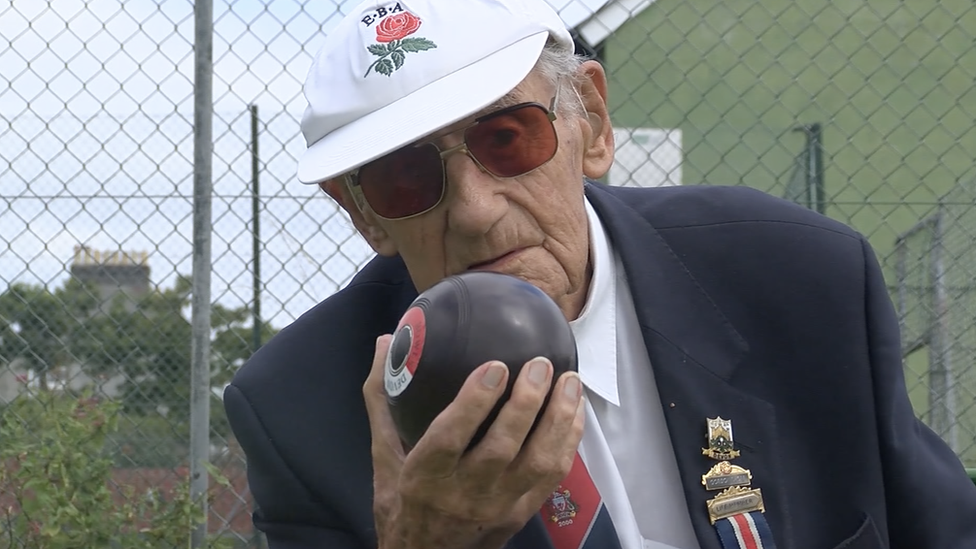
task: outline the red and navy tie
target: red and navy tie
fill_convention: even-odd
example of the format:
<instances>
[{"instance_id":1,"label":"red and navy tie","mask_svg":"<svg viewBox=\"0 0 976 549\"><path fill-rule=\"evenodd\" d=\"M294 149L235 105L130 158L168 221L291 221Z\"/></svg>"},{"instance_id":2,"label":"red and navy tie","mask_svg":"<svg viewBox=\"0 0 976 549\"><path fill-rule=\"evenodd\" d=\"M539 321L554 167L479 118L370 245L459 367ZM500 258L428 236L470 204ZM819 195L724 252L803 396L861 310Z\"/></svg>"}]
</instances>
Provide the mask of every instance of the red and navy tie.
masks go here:
<instances>
[{"instance_id":1,"label":"red and navy tie","mask_svg":"<svg viewBox=\"0 0 976 549\"><path fill-rule=\"evenodd\" d=\"M578 453L569 474L551 494L542 508L541 514L555 549L620 549L621 545L610 516L599 493Z\"/></svg>"}]
</instances>

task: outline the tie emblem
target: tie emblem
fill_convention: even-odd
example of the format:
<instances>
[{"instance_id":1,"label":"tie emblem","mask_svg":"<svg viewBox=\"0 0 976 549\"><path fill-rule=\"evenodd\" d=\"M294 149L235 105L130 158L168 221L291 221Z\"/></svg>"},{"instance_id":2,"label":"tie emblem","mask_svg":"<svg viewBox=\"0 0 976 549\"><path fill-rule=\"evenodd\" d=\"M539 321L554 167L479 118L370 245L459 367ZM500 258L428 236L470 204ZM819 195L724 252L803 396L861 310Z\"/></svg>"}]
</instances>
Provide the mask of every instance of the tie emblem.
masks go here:
<instances>
[{"instance_id":1,"label":"tie emblem","mask_svg":"<svg viewBox=\"0 0 976 549\"><path fill-rule=\"evenodd\" d=\"M559 486L556 491L552 492L544 505L544 512L547 516L549 521L556 524L559 528L572 525L577 513L578 507L571 497L571 491Z\"/></svg>"},{"instance_id":2,"label":"tie emblem","mask_svg":"<svg viewBox=\"0 0 976 549\"><path fill-rule=\"evenodd\" d=\"M548 497L540 510L540 515L555 549L621 549L620 543L610 516L603 503L602 499L578 452L569 474Z\"/></svg>"}]
</instances>

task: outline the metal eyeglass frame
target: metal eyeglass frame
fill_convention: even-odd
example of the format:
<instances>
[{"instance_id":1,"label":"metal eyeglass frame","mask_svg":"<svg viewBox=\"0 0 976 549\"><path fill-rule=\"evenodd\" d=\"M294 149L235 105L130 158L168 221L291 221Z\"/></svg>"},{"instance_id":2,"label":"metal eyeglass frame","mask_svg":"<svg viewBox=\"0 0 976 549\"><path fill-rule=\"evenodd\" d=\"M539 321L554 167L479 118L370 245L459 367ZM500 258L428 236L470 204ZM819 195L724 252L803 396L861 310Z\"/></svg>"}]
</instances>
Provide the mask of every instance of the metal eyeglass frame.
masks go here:
<instances>
[{"instance_id":1,"label":"metal eyeglass frame","mask_svg":"<svg viewBox=\"0 0 976 549\"><path fill-rule=\"evenodd\" d=\"M545 112L554 134L555 146L552 154L545 162L526 172L508 177L500 176L485 167L468 149L465 137L458 145L442 150L433 141L429 141L415 145L413 147L432 146L438 151L442 164L442 171L441 194L433 205L419 212L402 217L388 218L380 215L374 211L374 215L384 220L405 220L425 214L439 206L446 194L447 182L446 158L452 154L460 152L468 156L480 170L491 175L497 179L504 180L523 176L541 168L550 162L555 156L559 148L559 137L554 125L557 116L555 111L560 93L561 85L557 84L556 90L551 100L548 108L537 102L526 102L506 107L479 117L471 124L459 129L452 133L464 132L486 120L500 116L527 107L538 107ZM357 206L360 211L364 211L369 202L363 193L359 180L360 167L352 170L343 176Z\"/></svg>"}]
</instances>

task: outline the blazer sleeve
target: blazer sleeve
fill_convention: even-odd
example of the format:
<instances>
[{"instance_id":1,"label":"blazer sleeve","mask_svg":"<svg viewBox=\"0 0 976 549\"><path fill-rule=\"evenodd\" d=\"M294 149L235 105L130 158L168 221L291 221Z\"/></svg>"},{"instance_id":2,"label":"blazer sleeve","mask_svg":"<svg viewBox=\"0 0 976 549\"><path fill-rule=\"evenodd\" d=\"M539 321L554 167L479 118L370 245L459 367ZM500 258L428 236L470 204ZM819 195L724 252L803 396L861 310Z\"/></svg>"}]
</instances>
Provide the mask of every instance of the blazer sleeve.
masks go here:
<instances>
[{"instance_id":1,"label":"blazer sleeve","mask_svg":"<svg viewBox=\"0 0 976 549\"><path fill-rule=\"evenodd\" d=\"M862 239L866 270L866 324L879 435L890 542L893 549L947 549L976 548L976 488L966 474L960 461L947 444L916 417L906 391L899 331L899 324L876 257L868 243Z\"/></svg>"},{"instance_id":2,"label":"blazer sleeve","mask_svg":"<svg viewBox=\"0 0 976 549\"><path fill-rule=\"evenodd\" d=\"M270 549L366 549L355 536L341 528L339 520L330 509L316 501L279 454L243 390L232 384L227 387L224 393L224 405L234 434L248 457L247 473L250 488L255 500L254 525L265 534Z\"/></svg>"}]
</instances>

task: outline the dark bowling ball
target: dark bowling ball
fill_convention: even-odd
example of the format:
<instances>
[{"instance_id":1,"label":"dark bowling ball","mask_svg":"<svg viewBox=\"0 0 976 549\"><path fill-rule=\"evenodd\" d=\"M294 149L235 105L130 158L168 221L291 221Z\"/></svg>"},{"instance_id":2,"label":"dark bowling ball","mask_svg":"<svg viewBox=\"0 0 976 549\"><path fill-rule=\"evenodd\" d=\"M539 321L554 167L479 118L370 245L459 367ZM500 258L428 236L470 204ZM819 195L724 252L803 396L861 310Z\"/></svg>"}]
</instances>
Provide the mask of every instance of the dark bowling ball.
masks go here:
<instances>
[{"instance_id":1,"label":"dark bowling ball","mask_svg":"<svg viewBox=\"0 0 976 549\"><path fill-rule=\"evenodd\" d=\"M438 414L451 403L472 371L488 361L497 360L506 364L510 371L508 386L503 396L474 436L469 448L479 442L508 398L521 368L528 361L539 356L547 357L554 365L553 382L564 372L577 370L577 350L574 336L562 312L550 297L533 285L511 276L489 272L471 272L446 278L419 295L402 317L395 332L385 366L385 385L392 417L405 446L412 449Z\"/></svg>"}]
</instances>

